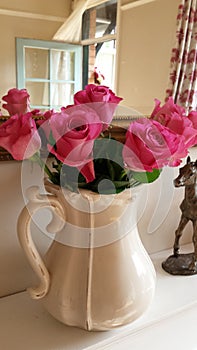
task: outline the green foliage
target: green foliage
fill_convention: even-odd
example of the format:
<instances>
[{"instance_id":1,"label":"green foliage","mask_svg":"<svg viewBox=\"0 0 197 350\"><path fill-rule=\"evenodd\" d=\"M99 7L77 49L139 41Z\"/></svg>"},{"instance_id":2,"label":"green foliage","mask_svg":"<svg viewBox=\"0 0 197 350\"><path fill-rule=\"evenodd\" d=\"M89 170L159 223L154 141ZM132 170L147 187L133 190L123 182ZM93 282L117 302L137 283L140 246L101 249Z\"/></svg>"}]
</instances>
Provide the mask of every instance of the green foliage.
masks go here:
<instances>
[{"instance_id":1,"label":"green foliage","mask_svg":"<svg viewBox=\"0 0 197 350\"><path fill-rule=\"evenodd\" d=\"M122 156L123 144L111 138L104 137L95 140L93 151L93 158L95 173L95 177L94 181L87 183L85 179L78 169L64 164L57 160L53 165L55 172L53 172L53 182L61 184L61 186L65 187L73 191L78 191L78 188L83 188L104 194L118 193L124 190L124 189L137 186L142 183L147 183L155 181L159 177L161 170L155 170L151 173L145 172L135 172L125 169Z\"/></svg>"},{"instance_id":2,"label":"green foliage","mask_svg":"<svg viewBox=\"0 0 197 350\"><path fill-rule=\"evenodd\" d=\"M133 172L133 178L141 183L149 183L153 182L159 177L162 170L163 169L155 169L151 172Z\"/></svg>"}]
</instances>

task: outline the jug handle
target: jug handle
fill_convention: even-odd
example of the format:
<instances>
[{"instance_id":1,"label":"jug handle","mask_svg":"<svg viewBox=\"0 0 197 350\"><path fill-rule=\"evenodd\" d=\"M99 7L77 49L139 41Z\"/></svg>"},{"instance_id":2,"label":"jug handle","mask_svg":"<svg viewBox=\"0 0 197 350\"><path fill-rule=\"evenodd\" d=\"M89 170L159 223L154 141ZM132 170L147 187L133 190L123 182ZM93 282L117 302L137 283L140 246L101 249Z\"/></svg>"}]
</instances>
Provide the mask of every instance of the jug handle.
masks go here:
<instances>
[{"instance_id":1,"label":"jug handle","mask_svg":"<svg viewBox=\"0 0 197 350\"><path fill-rule=\"evenodd\" d=\"M53 211L53 222L55 225L48 224L53 227L57 231L65 222L65 212L63 208L56 195L40 194L39 191L39 187L35 186L31 186L27 192L27 196L29 200L27 204L20 213L17 224L17 232L20 244L21 245L30 264L32 268L40 280L39 286L34 288L29 288L27 289L33 299L39 299L44 297L47 293L49 289L50 283L50 276L48 271L32 239L30 226L33 214L37 211L42 208L51 208ZM58 220L54 220L58 217Z\"/></svg>"}]
</instances>

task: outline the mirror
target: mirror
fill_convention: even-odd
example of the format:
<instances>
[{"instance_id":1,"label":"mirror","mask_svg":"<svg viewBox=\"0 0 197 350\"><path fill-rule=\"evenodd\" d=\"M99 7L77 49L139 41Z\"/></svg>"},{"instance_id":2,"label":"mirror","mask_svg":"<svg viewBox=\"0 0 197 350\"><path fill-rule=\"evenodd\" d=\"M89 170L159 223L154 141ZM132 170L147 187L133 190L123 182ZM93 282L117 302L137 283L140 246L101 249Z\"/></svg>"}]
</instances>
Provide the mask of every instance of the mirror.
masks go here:
<instances>
[{"instance_id":1,"label":"mirror","mask_svg":"<svg viewBox=\"0 0 197 350\"><path fill-rule=\"evenodd\" d=\"M124 98L123 104L138 111L145 116L150 114L154 104L155 97L163 101L168 82L169 76L169 67L171 51L173 44L176 25L176 17L179 0L156 0L149 2L140 0L136 1L126 0L121 0L118 5L120 13L118 19L118 36L115 89L116 94ZM30 2L18 5L18 9L14 8L11 0L5 3L6 10L1 15L2 34L6 30L6 39L1 34L1 41L3 49L1 55L1 71L0 96L5 95L8 90L16 85L15 52L15 37L20 37L41 40L51 40L51 39L65 20L62 15L69 16L71 1L61 1L57 3L55 9L53 4L45 0L46 6L45 8L38 3L35 11L35 3L31 1ZM29 78L30 80L35 77L30 73ZM39 105L40 101L35 101L35 105ZM123 123L130 121L124 118ZM140 6L131 6L134 3ZM29 49L28 55L32 54ZM6 119L1 118L1 122ZM30 86L33 83L29 81ZM7 157L3 155L3 159ZM48 73L46 69L45 74Z\"/></svg>"}]
</instances>

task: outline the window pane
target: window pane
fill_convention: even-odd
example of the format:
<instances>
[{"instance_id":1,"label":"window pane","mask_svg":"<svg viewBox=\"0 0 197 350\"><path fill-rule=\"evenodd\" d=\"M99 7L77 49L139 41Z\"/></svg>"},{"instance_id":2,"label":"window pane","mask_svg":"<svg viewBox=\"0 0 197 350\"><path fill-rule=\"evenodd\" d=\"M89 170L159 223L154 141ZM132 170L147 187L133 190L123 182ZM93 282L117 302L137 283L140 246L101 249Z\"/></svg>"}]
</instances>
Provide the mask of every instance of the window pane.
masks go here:
<instances>
[{"instance_id":1,"label":"window pane","mask_svg":"<svg viewBox=\"0 0 197 350\"><path fill-rule=\"evenodd\" d=\"M54 106L66 106L73 103L74 88L74 84L64 83L52 83L51 86L51 105Z\"/></svg>"},{"instance_id":2,"label":"window pane","mask_svg":"<svg viewBox=\"0 0 197 350\"><path fill-rule=\"evenodd\" d=\"M49 83L43 82L26 82L26 88L28 91L30 95L30 101L31 105L44 106L48 106L49 104Z\"/></svg>"},{"instance_id":3,"label":"window pane","mask_svg":"<svg viewBox=\"0 0 197 350\"><path fill-rule=\"evenodd\" d=\"M102 43L102 46L100 46L95 59L95 65L102 74L103 75L103 79L101 83L107 86L111 87L112 91L114 88L115 66L115 59L116 55L115 40L114 40Z\"/></svg>"},{"instance_id":4,"label":"window pane","mask_svg":"<svg viewBox=\"0 0 197 350\"><path fill-rule=\"evenodd\" d=\"M108 41L99 43L86 46L84 46L85 52L84 57L86 57L86 62L88 62L88 71L84 69L84 85L93 83L105 85L109 87L114 91L115 76L115 72L116 44L115 40ZM97 79L96 77L96 73L98 73Z\"/></svg>"},{"instance_id":5,"label":"window pane","mask_svg":"<svg viewBox=\"0 0 197 350\"><path fill-rule=\"evenodd\" d=\"M16 38L17 68L17 88L21 89L26 88L30 95L31 108L38 108L41 110L45 110L53 108L59 110L61 106L65 106L73 103L73 96L75 92L80 90L82 86L82 49L81 45L75 45L50 41Z\"/></svg>"},{"instance_id":6,"label":"window pane","mask_svg":"<svg viewBox=\"0 0 197 350\"><path fill-rule=\"evenodd\" d=\"M112 34L116 33L116 20L117 6L117 2L116 0L112 0L98 6L85 11L82 22L83 23L82 34L82 39L85 39L101 37L105 35Z\"/></svg>"},{"instance_id":7,"label":"window pane","mask_svg":"<svg viewBox=\"0 0 197 350\"><path fill-rule=\"evenodd\" d=\"M74 80L74 67L75 53L70 51L65 51L53 50L51 51L52 59L52 80Z\"/></svg>"},{"instance_id":8,"label":"window pane","mask_svg":"<svg viewBox=\"0 0 197 350\"><path fill-rule=\"evenodd\" d=\"M45 49L31 48L25 48L25 74L26 78L48 79L48 53L49 51Z\"/></svg>"}]
</instances>

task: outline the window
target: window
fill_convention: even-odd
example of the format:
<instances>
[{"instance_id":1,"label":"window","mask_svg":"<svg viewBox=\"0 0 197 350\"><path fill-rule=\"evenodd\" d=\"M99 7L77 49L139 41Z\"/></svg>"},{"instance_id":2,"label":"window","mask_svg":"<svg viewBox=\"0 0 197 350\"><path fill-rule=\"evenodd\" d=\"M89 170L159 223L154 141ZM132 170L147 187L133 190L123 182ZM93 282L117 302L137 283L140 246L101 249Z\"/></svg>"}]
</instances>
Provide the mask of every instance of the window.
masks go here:
<instances>
[{"instance_id":1,"label":"window","mask_svg":"<svg viewBox=\"0 0 197 350\"><path fill-rule=\"evenodd\" d=\"M91 8L85 11L83 16L82 23L82 30L83 60L83 85L96 82L95 79L95 73L100 72L101 77L101 82L110 87L114 89L115 64L116 44L116 28L117 6L117 0L111 0ZM94 72L96 68L97 72ZM100 81L97 81L98 85ZM104 80L102 80L104 76Z\"/></svg>"},{"instance_id":2,"label":"window","mask_svg":"<svg viewBox=\"0 0 197 350\"><path fill-rule=\"evenodd\" d=\"M54 109L58 110L61 106L65 106L73 103L73 94L82 88L82 46L49 41L42 41L16 38L17 65L17 86L19 89L26 88L31 96L31 108L38 108L41 110Z\"/></svg>"}]
</instances>

